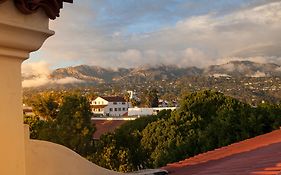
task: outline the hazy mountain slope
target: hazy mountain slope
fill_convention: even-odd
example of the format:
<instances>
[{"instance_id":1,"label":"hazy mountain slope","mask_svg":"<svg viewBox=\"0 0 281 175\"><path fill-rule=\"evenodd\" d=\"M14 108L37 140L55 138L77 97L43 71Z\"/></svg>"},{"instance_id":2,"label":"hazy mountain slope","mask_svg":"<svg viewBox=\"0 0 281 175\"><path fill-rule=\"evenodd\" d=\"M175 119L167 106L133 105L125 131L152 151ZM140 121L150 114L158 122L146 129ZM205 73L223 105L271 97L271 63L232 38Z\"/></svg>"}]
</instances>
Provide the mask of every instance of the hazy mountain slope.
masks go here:
<instances>
[{"instance_id":1,"label":"hazy mountain slope","mask_svg":"<svg viewBox=\"0 0 281 175\"><path fill-rule=\"evenodd\" d=\"M266 77L277 76L281 76L281 68L280 66L276 64L268 63L262 64L264 63L258 63L247 61L233 61L228 63L220 65L212 65L205 69L203 75L209 76L216 75L227 75L232 76L257 77Z\"/></svg>"},{"instance_id":2,"label":"hazy mountain slope","mask_svg":"<svg viewBox=\"0 0 281 175\"><path fill-rule=\"evenodd\" d=\"M264 64L247 61L233 61L228 63L220 65L213 65L206 68L202 69L195 67L182 68L175 66L170 65L150 66L144 66L136 68L120 68L116 70L103 68L96 66L81 65L79 66L56 69L47 77L52 83L50 84L58 84L59 80L70 79L70 83L60 83L63 84L96 84L98 83L127 82L133 83L147 81L155 81L172 80L188 76L221 76L244 77L270 77L281 76L281 67L276 64L268 63ZM32 75L27 77L23 77L23 80L28 79L32 79Z\"/></svg>"},{"instance_id":3,"label":"hazy mountain slope","mask_svg":"<svg viewBox=\"0 0 281 175\"><path fill-rule=\"evenodd\" d=\"M80 65L80 66L64 68L62 68L54 70L50 76L53 79L61 79L67 77L73 77L80 80L87 81L92 81L100 83L109 82L111 82L114 77L119 76L119 71L115 71L110 69L107 69L95 66ZM128 72L128 70L121 70L120 72L124 73L123 74Z\"/></svg>"},{"instance_id":4,"label":"hazy mountain slope","mask_svg":"<svg viewBox=\"0 0 281 175\"><path fill-rule=\"evenodd\" d=\"M161 65L162 66L152 67L141 67L133 69L128 74L124 76L120 76L119 78L115 78L114 81L130 81L128 80L135 81L150 81L169 80L174 79L185 76L197 76L201 75L202 71L201 69L195 67L185 68L180 68L175 66L171 66Z\"/></svg>"},{"instance_id":5,"label":"hazy mountain slope","mask_svg":"<svg viewBox=\"0 0 281 175\"><path fill-rule=\"evenodd\" d=\"M73 77L80 80L87 81L94 81L102 83L105 82L119 81L136 80L164 80L186 76L198 76L202 74L202 70L198 68L194 67L186 68L181 68L174 66L167 66L163 65L155 67L140 67L132 69L121 68L116 70L108 69L103 68L95 66L80 65L75 67L62 68L54 70L50 76L51 79L61 79L67 77Z\"/></svg>"}]
</instances>

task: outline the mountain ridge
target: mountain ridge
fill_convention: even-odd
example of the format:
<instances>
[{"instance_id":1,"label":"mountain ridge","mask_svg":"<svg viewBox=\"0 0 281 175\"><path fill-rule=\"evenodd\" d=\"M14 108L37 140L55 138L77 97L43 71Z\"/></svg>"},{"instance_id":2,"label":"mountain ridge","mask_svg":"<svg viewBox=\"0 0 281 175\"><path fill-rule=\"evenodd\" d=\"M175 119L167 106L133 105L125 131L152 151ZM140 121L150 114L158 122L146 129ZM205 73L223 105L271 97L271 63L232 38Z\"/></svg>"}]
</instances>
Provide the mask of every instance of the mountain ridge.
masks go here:
<instances>
[{"instance_id":1,"label":"mountain ridge","mask_svg":"<svg viewBox=\"0 0 281 175\"><path fill-rule=\"evenodd\" d=\"M104 83L125 82L162 81L175 79L187 76L207 76L222 77L220 76L236 77L240 76L245 77L281 77L281 66L277 64L271 63L260 63L249 61L231 61L224 64L207 66L207 68L189 67L180 67L173 65L142 66L135 68L120 68L116 69L104 68L97 66L82 65L56 69L49 74L47 79L53 80L57 80L69 78L77 79L78 81L73 83L86 83L97 84ZM34 76L30 76L28 77L23 77L23 80L28 80Z\"/></svg>"}]
</instances>

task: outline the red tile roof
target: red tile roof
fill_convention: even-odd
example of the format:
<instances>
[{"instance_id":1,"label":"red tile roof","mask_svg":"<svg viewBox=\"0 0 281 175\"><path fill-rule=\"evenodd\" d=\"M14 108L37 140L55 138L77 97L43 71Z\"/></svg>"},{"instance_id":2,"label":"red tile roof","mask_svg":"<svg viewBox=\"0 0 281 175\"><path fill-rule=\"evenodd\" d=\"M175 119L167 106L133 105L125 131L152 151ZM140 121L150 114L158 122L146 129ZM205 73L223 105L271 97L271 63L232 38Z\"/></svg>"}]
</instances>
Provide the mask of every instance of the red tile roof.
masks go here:
<instances>
[{"instance_id":1,"label":"red tile roof","mask_svg":"<svg viewBox=\"0 0 281 175\"><path fill-rule=\"evenodd\" d=\"M198 155L176 163L168 164L164 169L169 171L171 175L190 175L188 174L197 175L251 175L274 175L281 174L281 130L277 130L270 133L266 134L250 139L236 143L232 144L228 146L204 153Z\"/></svg>"},{"instance_id":2,"label":"red tile roof","mask_svg":"<svg viewBox=\"0 0 281 175\"><path fill-rule=\"evenodd\" d=\"M102 98L107 101L110 102L126 102L124 98L119 96L103 96L100 98Z\"/></svg>"},{"instance_id":3,"label":"red tile roof","mask_svg":"<svg viewBox=\"0 0 281 175\"><path fill-rule=\"evenodd\" d=\"M113 132L113 131L127 121L123 120L94 120L93 123L94 123L96 128L96 132L93 134L93 138L95 139L99 139L101 135L109 132Z\"/></svg>"},{"instance_id":4,"label":"red tile roof","mask_svg":"<svg viewBox=\"0 0 281 175\"><path fill-rule=\"evenodd\" d=\"M98 109L99 108L104 108L109 105L92 105L92 108Z\"/></svg>"},{"instance_id":5,"label":"red tile roof","mask_svg":"<svg viewBox=\"0 0 281 175\"><path fill-rule=\"evenodd\" d=\"M25 113L29 112L33 112L33 110L31 109L23 109L24 114Z\"/></svg>"}]
</instances>

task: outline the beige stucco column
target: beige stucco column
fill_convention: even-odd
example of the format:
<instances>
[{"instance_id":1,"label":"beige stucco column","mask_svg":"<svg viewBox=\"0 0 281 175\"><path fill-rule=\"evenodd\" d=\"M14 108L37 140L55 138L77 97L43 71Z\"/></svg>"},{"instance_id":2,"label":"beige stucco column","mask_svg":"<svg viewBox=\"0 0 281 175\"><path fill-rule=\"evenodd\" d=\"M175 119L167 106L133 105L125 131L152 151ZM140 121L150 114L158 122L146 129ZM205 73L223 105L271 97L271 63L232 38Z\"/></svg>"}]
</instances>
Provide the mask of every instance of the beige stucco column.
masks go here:
<instances>
[{"instance_id":1,"label":"beige stucco column","mask_svg":"<svg viewBox=\"0 0 281 175\"><path fill-rule=\"evenodd\" d=\"M31 15L24 15L16 9L13 1L9 0L0 4L0 101L0 161L0 175L26 175L25 160L24 131L23 127L22 104L21 71L21 63L29 57L29 53L40 48L42 44L49 36L53 35L53 31L48 30L48 25L49 19L40 9L38 12Z\"/></svg>"},{"instance_id":2,"label":"beige stucco column","mask_svg":"<svg viewBox=\"0 0 281 175\"><path fill-rule=\"evenodd\" d=\"M122 174L108 170L91 163L67 148L53 143L36 140L30 140L28 133L24 131L22 105L21 68L22 62L29 57L29 53L40 48L45 40L55 33L48 29L49 18L54 20L59 14L59 10L62 6L62 2L72 2L72 0L48 0L40 1L18 0L0 0L0 101L0 175L92 175L117 175Z\"/></svg>"}]
</instances>

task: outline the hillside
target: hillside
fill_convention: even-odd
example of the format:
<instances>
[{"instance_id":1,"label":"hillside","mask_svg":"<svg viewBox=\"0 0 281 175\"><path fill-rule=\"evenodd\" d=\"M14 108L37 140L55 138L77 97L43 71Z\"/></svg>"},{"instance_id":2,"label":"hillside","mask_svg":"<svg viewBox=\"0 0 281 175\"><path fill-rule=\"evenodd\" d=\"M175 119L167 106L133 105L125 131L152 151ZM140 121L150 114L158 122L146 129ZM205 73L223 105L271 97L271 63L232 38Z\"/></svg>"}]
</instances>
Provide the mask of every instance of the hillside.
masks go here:
<instances>
[{"instance_id":1,"label":"hillside","mask_svg":"<svg viewBox=\"0 0 281 175\"><path fill-rule=\"evenodd\" d=\"M71 67L64 68L60 68L55 70L49 75L46 78L53 83L48 83L48 86L58 84L61 86L64 85L76 84L75 86L82 84L87 85L91 84L114 83L120 83L127 82L136 83L154 81L169 81L181 78L188 77L199 77L197 76L210 77L208 76L216 77L281 77L281 66L276 64L268 63L258 63L247 61L233 61L228 63L219 65L213 65L202 69L195 67L180 68L180 67L170 65L150 66L145 66L134 68L120 68L115 70L111 69L94 66L83 65ZM32 80L33 78L39 76L29 76L27 77L23 77L23 80ZM73 81L66 81L70 79ZM59 81L61 83L55 83Z\"/></svg>"},{"instance_id":2,"label":"hillside","mask_svg":"<svg viewBox=\"0 0 281 175\"><path fill-rule=\"evenodd\" d=\"M241 77L270 77L281 76L281 68L279 65L270 63L264 63L266 64L252 62L250 61L233 61L228 63L220 65L214 65L210 66L204 70L204 75L217 75L236 77L240 76Z\"/></svg>"},{"instance_id":3,"label":"hillside","mask_svg":"<svg viewBox=\"0 0 281 175\"><path fill-rule=\"evenodd\" d=\"M163 65L154 67L147 66L135 68L120 68L116 70L103 68L96 66L81 65L79 66L55 69L50 75L46 76L52 82L53 86L57 81L71 78L80 81L72 81L69 83L63 83L65 84L96 84L107 83L130 82L155 81L178 79L176 78L187 76L199 76L202 74L202 70L198 68L194 67L186 68L181 68L174 66L167 66ZM23 80L31 80L34 78L38 78L38 76L23 76ZM61 85L62 83L56 83ZM50 84L47 85L50 86Z\"/></svg>"}]
</instances>

